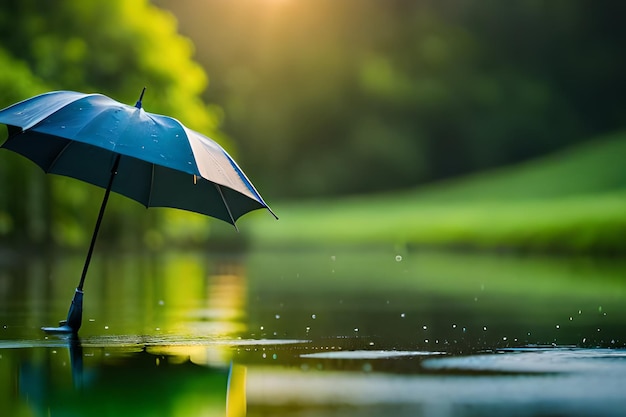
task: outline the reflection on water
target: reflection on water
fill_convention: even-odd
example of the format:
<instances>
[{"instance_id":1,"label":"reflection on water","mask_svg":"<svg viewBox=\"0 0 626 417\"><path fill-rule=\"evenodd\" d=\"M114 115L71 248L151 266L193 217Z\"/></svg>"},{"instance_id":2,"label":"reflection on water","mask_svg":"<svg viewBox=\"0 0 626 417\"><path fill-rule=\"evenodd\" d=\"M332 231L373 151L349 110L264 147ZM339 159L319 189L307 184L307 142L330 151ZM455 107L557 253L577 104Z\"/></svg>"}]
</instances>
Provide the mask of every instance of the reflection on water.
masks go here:
<instances>
[{"instance_id":1,"label":"reflection on water","mask_svg":"<svg viewBox=\"0 0 626 417\"><path fill-rule=\"evenodd\" d=\"M108 347L82 346L80 341L67 341L68 347L19 349L5 351L3 360L13 366L17 379L17 396L6 403L9 407L7 415L19 415L22 410L29 410L33 415L52 416L88 415L92 416L217 415L223 415L226 405L226 394L229 382L227 368L200 367L178 356L152 355L143 350L131 351L122 348ZM233 382L233 386L241 385L242 381Z\"/></svg>"},{"instance_id":2,"label":"reflection on water","mask_svg":"<svg viewBox=\"0 0 626 417\"><path fill-rule=\"evenodd\" d=\"M621 415L626 405L622 393L626 378L626 264L616 260L546 259L373 250L321 252L295 251L279 253L252 253L243 255L159 254L95 259L85 289L84 323L78 341L43 335L38 328L63 318L83 259L69 256L3 265L0 270L0 400L10 416L53 415L177 416L352 415L439 416L503 415Z\"/></svg>"}]
</instances>

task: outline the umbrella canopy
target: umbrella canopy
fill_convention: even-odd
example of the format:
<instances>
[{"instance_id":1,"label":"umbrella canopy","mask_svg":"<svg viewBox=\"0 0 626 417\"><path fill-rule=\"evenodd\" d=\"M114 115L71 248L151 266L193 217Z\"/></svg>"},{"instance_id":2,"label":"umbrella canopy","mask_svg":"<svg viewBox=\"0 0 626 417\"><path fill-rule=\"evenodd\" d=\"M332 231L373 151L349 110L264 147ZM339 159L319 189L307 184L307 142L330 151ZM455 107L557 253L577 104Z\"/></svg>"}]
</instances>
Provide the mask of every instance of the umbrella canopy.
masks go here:
<instances>
[{"instance_id":1,"label":"umbrella canopy","mask_svg":"<svg viewBox=\"0 0 626 417\"><path fill-rule=\"evenodd\" d=\"M188 128L173 118L146 112L141 107L141 100L134 106L125 105L101 94L86 94L68 91L56 91L33 97L0 111L0 123L8 125L9 137L2 147L16 152L32 160L46 172L72 177L105 188L108 184L116 156L121 155L111 190L137 201L148 207L172 207L208 215L234 224L241 215L256 209L269 208L247 177L226 151L213 140Z\"/></svg>"},{"instance_id":2,"label":"umbrella canopy","mask_svg":"<svg viewBox=\"0 0 626 417\"><path fill-rule=\"evenodd\" d=\"M2 147L18 153L33 161L46 172L72 177L106 189L79 283L77 287L66 319L57 327L44 327L46 331L76 333L82 324L83 286L110 191L124 195L149 207L172 207L208 215L235 225L238 218L250 211L265 208L276 217L243 172L223 148L207 137L186 127L173 118L146 112L141 108L145 87L135 106L125 105L103 95L64 91L51 92L30 98L0 111L0 123L7 124L9 136Z\"/></svg>"}]
</instances>

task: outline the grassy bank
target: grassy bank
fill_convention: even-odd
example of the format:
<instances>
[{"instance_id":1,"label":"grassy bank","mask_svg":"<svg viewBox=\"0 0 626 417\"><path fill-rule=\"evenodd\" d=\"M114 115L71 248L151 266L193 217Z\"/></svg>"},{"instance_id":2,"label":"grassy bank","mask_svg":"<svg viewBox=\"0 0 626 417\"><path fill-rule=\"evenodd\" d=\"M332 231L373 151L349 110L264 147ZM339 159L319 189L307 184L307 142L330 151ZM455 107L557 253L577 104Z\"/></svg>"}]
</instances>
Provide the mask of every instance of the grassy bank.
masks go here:
<instances>
[{"instance_id":1,"label":"grassy bank","mask_svg":"<svg viewBox=\"0 0 626 417\"><path fill-rule=\"evenodd\" d=\"M577 253L626 253L626 134L617 134L593 140L562 152L518 165L403 192L311 202L292 202L274 205L281 221L275 222L256 215L245 227L251 231L253 244L260 246L319 245L377 245L384 244L406 246L455 247L486 249L506 249L524 251Z\"/></svg>"}]
</instances>

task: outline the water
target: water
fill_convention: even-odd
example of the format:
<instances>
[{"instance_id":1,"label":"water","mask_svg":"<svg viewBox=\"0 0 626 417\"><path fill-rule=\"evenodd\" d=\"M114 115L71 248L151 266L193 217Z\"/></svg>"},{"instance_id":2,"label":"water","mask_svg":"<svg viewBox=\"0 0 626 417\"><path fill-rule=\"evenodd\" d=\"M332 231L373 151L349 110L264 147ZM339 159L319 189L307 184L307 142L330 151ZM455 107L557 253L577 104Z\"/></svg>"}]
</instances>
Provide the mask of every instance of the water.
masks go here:
<instances>
[{"instance_id":1,"label":"water","mask_svg":"<svg viewBox=\"0 0 626 417\"><path fill-rule=\"evenodd\" d=\"M86 282L83 326L77 339L42 334L39 327L55 325L64 317L82 266L81 255L6 261L0 266L0 403L6 416L242 416L500 416L626 416L626 263L616 260L548 258L431 253L400 250L356 250L312 251L295 249L289 252L258 252L239 255L211 255L199 253L156 253L144 255L97 254Z\"/></svg>"}]
</instances>

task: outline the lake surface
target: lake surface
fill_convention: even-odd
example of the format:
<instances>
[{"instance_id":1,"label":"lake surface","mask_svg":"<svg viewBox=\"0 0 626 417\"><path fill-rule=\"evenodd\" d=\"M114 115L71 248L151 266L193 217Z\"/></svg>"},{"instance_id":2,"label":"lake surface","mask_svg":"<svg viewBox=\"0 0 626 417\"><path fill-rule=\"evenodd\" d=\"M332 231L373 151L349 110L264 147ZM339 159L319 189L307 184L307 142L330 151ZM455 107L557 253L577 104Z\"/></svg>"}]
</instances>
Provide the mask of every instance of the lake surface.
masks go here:
<instances>
[{"instance_id":1,"label":"lake surface","mask_svg":"<svg viewBox=\"0 0 626 417\"><path fill-rule=\"evenodd\" d=\"M82 255L4 259L0 267L0 402L3 416L444 416L626 416L626 263L616 259L546 258L373 249L293 250L282 252L256 252L244 254L156 253L139 255L97 254L86 281L83 325L77 338L43 334L40 326L54 326L65 316L82 268Z\"/></svg>"}]
</instances>

